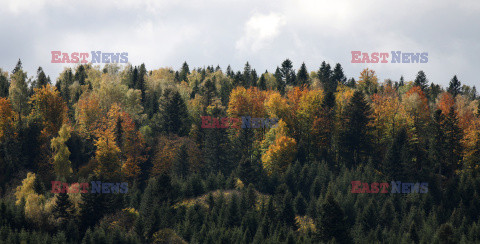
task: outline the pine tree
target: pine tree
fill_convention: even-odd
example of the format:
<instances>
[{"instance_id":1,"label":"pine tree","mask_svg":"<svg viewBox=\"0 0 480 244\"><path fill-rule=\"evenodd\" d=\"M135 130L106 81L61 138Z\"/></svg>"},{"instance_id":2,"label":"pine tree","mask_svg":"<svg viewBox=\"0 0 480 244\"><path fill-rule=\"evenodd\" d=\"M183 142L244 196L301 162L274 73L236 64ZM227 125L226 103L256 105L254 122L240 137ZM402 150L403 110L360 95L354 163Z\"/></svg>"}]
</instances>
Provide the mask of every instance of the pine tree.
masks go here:
<instances>
[{"instance_id":1,"label":"pine tree","mask_svg":"<svg viewBox=\"0 0 480 244\"><path fill-rule=\"evenodd\" d=\"M297 78L296 84L299 86L304 86L304 85L308 86L310 85L309 81L309 77L307 69L305 63L302 63L302 64L299 70L298 70L296 78Z\"/></svg>"},{"instance_id":2,"label":"pine tree","mask_svg":"<svg viewBox=\"0 0 480 244\"><path fill-rule=\"evenodd\" d=\"M174 169L175 175L176 175L183 179L184 178L188 175L189 169L188 160L188 156L187 149L185 144L182 144L180 147L178 154L174 163Z\"/></svg>"},{"instance_id":3,"label":"pine tree","mask_svg":"<svg viewBox=\"0 0 480 244\"><path fill-rule=\"evenodd\" d=\"M446 158L445 158L447 165L446 164L447 176L453 176L456 169L457 169L463 154L463 148L461 142L463 135L463 131L459 128L458 123L458 118L456 112L454 108L452 108L449 113L445 120L444 127L446 151Z\"/></svg>"},{"instance_id":4,"label":"pine tree","mask_svg":"<svg viewBox=\"0 0 480 244\"><path fill-rule=\"evenodd\" d=\"M259 78L255 69L254 68L251 72L251 86L257 87L257 83L258 79Z\"/></svg>"},{"instance_id":5,"label":"pine tree","mask_svg":"<svg viewBox=\"0 0 480 244\"><path fill-rule=\"evenodd\" d=\"M45 74L42 68L40 66L37 70L37 77L36 84L36 88L41 88L45 86L49 83Z\"/></svg>"},{"instance_id":6,"label":"pine tree","mask_svg":"<svg viewBox=\"0 0 480 244\"><path fill-rule=\"evenodd\" d=\"M347 164L353 163L357 165L361 162L366 160L371 148L370 130L369 123L371 119L371 107L367 102L363 93L357 90L354 93L347 107L343 116L345 123L340 135L340 144L342 148L342 155L346 161Z\"/></svg>"},{"instance_id":7,"label":"pine tree","mask_svg":"<svg viewBox=\"0 0 480 244\"><path fill-rule=\"evenodd\" d=\"M296 85L295 82L295 73L293 69L293 65L291 61L288 59L286 59L286 60L282 62L280 71L285 84L288 85Z\"/></svg>"},{"instance_id":8,"label":"pine tree","mask_svg":"<svg viewBox=\"0 0 480 244\"><path fill-rule=\"evenodd\" d=\"M252 82L252 73L250 64L247 62L245 65L243 74L242 75L242 79L244 82L243 86L247 88L251 86Z\"/></svg>"},{"instance_id":9,"label":"pine tree","mask_svg":"<svg viewBox=\"0 0 480 244\"><path fill-rule=\"evenodd\" d=\"M9 74L4 74L2 69L0 67L0 98L3 97L8 97L10 83L8 82L7 75Z\"/></svg>"},{"instance_id":10,"label":"pine tree","mask_svg":"<svg viewBox=\"0 0 480 244\"><path fill-rule=\"evenodd\" d=\"M17 61L17 63L14 69L13 68L12 74L14 74L23 69L22 67L22 63L20 59Z\"/></svg>"},{"instance_id":11,"label":"pine tree","mask_svg":"<svg viewBox=\"0 0 480 244\"><path fill-rule=\"evenodd\" d=\"M306 202L304 198L301 193L302 192L299 192L296 197L294 201L295 210L298 215L303 216L306 214L307 206Z\"/></svg>"},{"instance_id":12,"label":"pine tree","mask_svg":"<svg viewBox=\"0 0 480 244\"><path fill-rule=\"evenodd\" d=\"M334 199L332 194L329 192L321 206L319 222L319 237L322 241L326 242L334 238L341 243L350 243L351 241L347 228L346 219L343 209L339 206L338 202Z\"/></svg>"},{"instance_id":13,"label":"pine tree","mask_svg":"<svg viewBox=\"0 0 480 244\"><path fill-rule=\"evenodd\" d=\"M266 81L265 76L264 75L266 74L262 74L259 81L259 85L258 85L260 89L261 90L267 90Z\"/></svg>"},{"instance_id":14,"label":"pine tree","mask_svg":"<svg viewBox=\"0 0 480 244\"><path fill-rule=\"evenodd\" d=\"M344 74L343 68L342 68L341 64L337 63L333 71L332 78L331 77L333 83L335 83L334 85L336 86L336 83L339 82L342 84L345 84L347 79Z\"/></svg>"},{"instance_id":15,"label":"pine tree","mask_svg":"<svg viewBox=\"0 0 480 244\"><path fill-rule=\"evenodd\" d=\"M145 78L146 80L147 71L145 67L145 64L142 63L139 69L137 79L135 83L135 87L133 88L137 89L141 91L141 100L143 105L145 104L146 98L146 83Z\"/></svg>"},{"instance_id":16,"label":"pine tree","mask_svg":"<svg viewBox=\"0 0 480 244\"><path fill-rule=\"evenodd\" d=\"M455 97L459 94L461 93L461 83L458 79L456 75L451 79L451 80L449 84L448 91L451 94Z\"/></svg>"},{"instance_id":17,"label":"pine tree","mask_svg":"<svg viewBox=\"0 0 480 244\"><path fill-rule=\"evenodd\" d=\"M395 138L391 146L386 153L385 158L383 165L384 169L384 173L388 175L391 179L398 180L407 180L406 175L406 170L410 167L408 141L406 129L402 128L395 137Z\"/></svg>"},{"instance_id":18,"label":"pine tree","mask_svg":"<svg viewBox=\"0 0 480 244\"><path fill-rule=\"evenodd\" d=\"M55 205L53 209L53 214L54 212L55 217L60 218L61 221L64 225L72 216L73 206L69 199L69 197L67 193L58 193Z\"/></svg>"},{"instance_id":19,"label":"pine tree","mask_svg":"<svg viewBox=\"0 0 480 244\"><path fill-rule=\"evenodd\" d=\"M399 87L401 87L405 85L404 80L403 74L400 78L399 83Z\"/></svg>"},{"instance_id":20,"label":"pine tree","mask_svg":"<svg viewBox=\"0 0 480 244\"><path fill-rule=\"evenodd\" d=\"M277 68L275 72L274 76L276 80L277 89L280 93L282 95L286 94L285 93L285 87L286 85L282 77L283 77L279 67L277 65Z\"/></svg>"},{"instance_id":21,"label":"pine tree","mask_svg":"<svg viewBox=\"0 0 480 244\"><path fill-rule=\"evenodd\" d=\"M294 227L295 223L295 213L293 203L293 198L292 194L288 191L287 191L283 199L282 206L280 213L279 219L283 221L286 225L290 227Z\"/></svg>"},{"instance_id":22,"label":"pine tree","mask_svg":"<svg viewBox=\"0 0 480 244\"><path fill-rule=\"evenodd\" d=\"M336 91L337 81L334 81L332 76L332 72L330 64L328 64L324 61L323 61L319 70L317 73L319 79L323 87L326 92L334 92Z\"/></svg>"},{"instance_id":23,"label":"pine tree","mask_svg":"<svg viewBox=\"0 0 480 244\"><path fill-rule=\"evenodd\" d=\"M190 70L188 65L186 61L183 64L179 74L179 77L180 81L187 81L188 83L188 77L186 77L190 74Z\"/></svg>"},{"instance_id":24,"label":"pine tree","mask_svg":"<svg viewBox=\"0 0 480 244\"><path fill-rule=\"evenodd\" d=\"M417 74L416 79L415 77L414 84L415 86L419 86L422 90L423 92L428 86L428 81L425 74L421 69ZM403 75L402 78L400 79L403 79Z\"/></svg>"},{"instance_id":25,"label":"pine tree","mask_svg":"<svg viewBox=\"0 0 480 244\"><path fill-rule=\"evenodd\" d=\"M188 132L189 127L188 120L188 111L186 105L181 96L179 92L171 89L166 89L162 97L159 102L159 120L160 128L167 134L171 133L176 134L180 136L185 136Z\"/></svg>"},{"instance_id":26,"label":"pine tree","mask_svg":"<svg viewBox=\"0 0 480 244\"><path fill-rule=\"evenodd\" d=\"M75 81L78 81L80 85L85 85L86 79L87 79L87 75L85 67L85 65L79 65L76 70L75 72L75 76L74 77Z\"/></svg>"}]
</instances>

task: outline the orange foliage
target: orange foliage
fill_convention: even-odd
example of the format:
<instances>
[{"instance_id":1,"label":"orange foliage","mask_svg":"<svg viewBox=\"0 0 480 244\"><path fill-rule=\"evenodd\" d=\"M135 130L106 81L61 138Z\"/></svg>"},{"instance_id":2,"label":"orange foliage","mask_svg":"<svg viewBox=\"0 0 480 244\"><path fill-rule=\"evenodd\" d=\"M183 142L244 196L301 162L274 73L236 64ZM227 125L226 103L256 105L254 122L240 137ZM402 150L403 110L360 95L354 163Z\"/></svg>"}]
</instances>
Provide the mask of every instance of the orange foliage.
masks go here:
<instances>
[{"instance_id":1,"label":"orange foliage","mask_svg":"<svg viewBox=\"0 0 480 244\"><path fill-rule=\"evenodd\" d=\"M0 98L0 141L2 141L6 135L7 136L11 131L13 134L13 129L14 123L15 113L12 108L12 106L9 100L5 98Z\"/></svg>"},{"instance_id":2,"label":"orange foliage","mask_svg":"<svg viewBox=\"0 0 480 244\"><path fill-rule=\"evenodd\" d=\"M43 124L44 128L42 132L42 135L49 137L55 136L58 132L63 124L68 121L67 113L68 109L66 104L63 100L56 88L48 84L41 88L36 88L34 95L30 98L30 102L33 106L33 109L31 115L32 116L40 118Z\"/></svg>"},{"instance_id":3,"label":"orange foliage","mask_svg":"<svg viewBox=\"0 0 480 244\"><path fill-rule=\"evenodd\" d=\"M437 101L437 109L439 109L441 110L443 115L447 116L455 104L455 102L453 96L449 93L447 92L443 92L439 97Z\"/></svg>"},{"instance_id":4,"label":"orange foliage","mask_svg":"<svg viewBox=\"0 0 480 244\"><path fill-rule=\"evenodd\" d=\"M100 127L101 123L101 119L102 119L105 113L100 105L100 101L97 95L90 93L82 96L79 100L76 106L76 117L77 121L78 129L81 135L88 138L94 135L96 130Z\"/></svg>"},{"instance_id":5,"label":"orange foliage","mask_svg":"<svg viewBox=\"0 0 480 244\"><path fill-rule=\"evenodd\" d=\"M187 152L188 156L188 162L190 170L194 171L198 171L200 169L201 153L196 144L196 143L188 138L179 137L175 136L163 136L158 139L157 150L153 160L152 174L153 176L171 172L176 159L182 145L186 145Z\"/></svg>"}]
</instances>

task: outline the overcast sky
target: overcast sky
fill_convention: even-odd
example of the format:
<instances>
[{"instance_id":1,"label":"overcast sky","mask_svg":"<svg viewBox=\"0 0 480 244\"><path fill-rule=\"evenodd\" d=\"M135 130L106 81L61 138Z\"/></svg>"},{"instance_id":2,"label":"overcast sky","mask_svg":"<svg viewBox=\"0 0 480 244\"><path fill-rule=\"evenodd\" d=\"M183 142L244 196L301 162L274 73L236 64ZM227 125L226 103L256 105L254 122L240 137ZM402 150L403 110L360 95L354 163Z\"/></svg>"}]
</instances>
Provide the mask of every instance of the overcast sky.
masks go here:
<instances>
[{"instance_id":1,"label":"overcast sky","mask_svg":"<svg viewBox=\"0 0 480 244\"><path fill-rule=\"evenodd\" d=\"M123 0L109 1L87 0L76 1L44 0L0 0L0 67L11 72L20 57L29 76L34 76L38 66L42 66L47 74L54 78L69 64L51 63L51 51L74 52L128 52L129 62L136 66L144 62L149 70L164 67L180 68L183 61L187 61L191 68L218 64L224 71L229 63L234 70L242 69L247 60L260 74L267 69L271 72L286 58L290 58L297 70L303 61L310 71L317 70L323 60L332 64L341 63L347 76L357 79L362 69L368 67L376 71L381 82L388 78L397 81L403 74L406 80L413 80L418 70L424 70L429 81L446 86L453 75L457 75L463 84L479 86L480 78L477 73L480 67L480 0L446 1L442 0L420 1L368 1L272 0L268 1L256 0L182 0ZM428 52L428 63L384 64L351 63L351 51L374 52Z\"/></svg>"}]
</instances>

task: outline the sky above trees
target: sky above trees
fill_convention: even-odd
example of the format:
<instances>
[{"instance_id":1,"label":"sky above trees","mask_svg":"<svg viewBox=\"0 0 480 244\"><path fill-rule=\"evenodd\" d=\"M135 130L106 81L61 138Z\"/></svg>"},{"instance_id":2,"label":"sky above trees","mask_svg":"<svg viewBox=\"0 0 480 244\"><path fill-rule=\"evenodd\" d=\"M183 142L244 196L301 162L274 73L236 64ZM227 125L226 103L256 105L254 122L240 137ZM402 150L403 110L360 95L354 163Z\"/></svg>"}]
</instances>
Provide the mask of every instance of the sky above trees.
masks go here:
<instances>
[{"instance_id":1,"label":"sky above trees","mask_svg":"<svg viewBox=\"0 0 480 244\"><path fill-rule=\"evenodd\" d=\"M39 63L54 80L67 64L52 64L50 52L56 50L69 53L97 51L110 52L128 52L129 61L136 66L144 62L149 70L167 66L178 69L185 60L192 67L217 64L224 69L230 64L234 70L241 69L247 60L256 70L274 72L277 65L287 58L291 59L296 70L304 61L309 71L318 70L322 61L342 64L347 77L356 77L366 67L376 70L380 81L387 78L398 80L402 74L407 81L413 80L419 70L425 71L429 81L446 86L454 74L463 83L472 86L479 82L479 78L474 74L480 64L480 59L476 57L480 51L478 24L480 20L480 3L473 0L459 2L455 1L334 1L303 0L299 1L238 1L208 0L186 1L121 0L109 2L100 2L91 0L71 2L36 0L0 0L0 31L2 35L0 42L0 67L11 71L20 57L29 77L34 76ZM429 62L424 64L352 64L350 51L375 52L429 52Z\"/></svg>"}]
</instances>

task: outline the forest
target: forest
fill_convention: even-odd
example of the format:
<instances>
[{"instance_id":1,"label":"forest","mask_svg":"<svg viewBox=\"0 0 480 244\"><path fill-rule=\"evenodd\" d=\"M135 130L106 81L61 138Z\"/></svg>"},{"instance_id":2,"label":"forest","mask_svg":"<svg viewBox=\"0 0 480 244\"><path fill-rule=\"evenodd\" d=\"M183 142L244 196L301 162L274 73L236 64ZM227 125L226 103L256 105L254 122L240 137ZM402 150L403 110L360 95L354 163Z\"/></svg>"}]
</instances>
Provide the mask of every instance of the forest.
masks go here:
<instances>
[{"instance_id":1,"label":"forest","mask_svg":"<svg viewBox=\"0 0 480 244\"><path fill-rule=\"evenodd\" d=\"M402 78L380 80L375 71L367 68L356 77L346 78L341 64L321 63L319 70L308 71L304 62L298 68L287 58L272 72L259 73L247 62L241 71L212 66L192 68L185 62L178 70L168 67L148 70L144 63L138 66L113 64L98 65L80 64L65 68L54 82L39 66L36 75L28 76L19 60L12 72L0 69L0 243L280 243L480 243L480 103L475 86L464 85L453 73L447 88L429 81L425 72L419 71L411 82ZM428 184L428 192L384 193L352 192L353 180L367 183L396 181ZM239 126L245 116L262 120L275 120L275 126ZM217 122L207 128L201 122L207 116Z\"/></svg>"}]
</instances>

